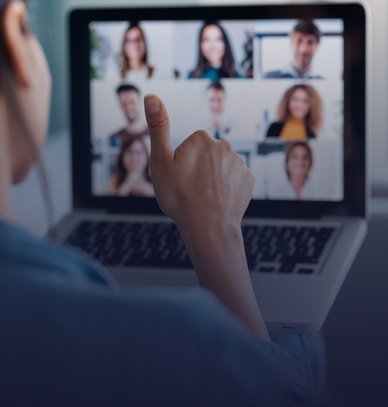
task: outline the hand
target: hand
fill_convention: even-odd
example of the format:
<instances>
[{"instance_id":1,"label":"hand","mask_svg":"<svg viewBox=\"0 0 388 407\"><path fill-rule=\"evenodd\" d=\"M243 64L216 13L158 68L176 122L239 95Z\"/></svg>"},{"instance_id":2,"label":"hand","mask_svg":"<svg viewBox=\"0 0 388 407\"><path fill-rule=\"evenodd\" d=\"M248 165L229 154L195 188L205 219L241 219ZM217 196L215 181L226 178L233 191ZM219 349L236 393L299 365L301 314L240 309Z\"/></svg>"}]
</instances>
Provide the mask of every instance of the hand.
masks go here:
<instances>
[{"instance_id":1,"label":"hand","mask_svg":"<svg viewBox=\"0 0 388 407\"><path fill-rule=\"evenodd\" d=\"M133 172L131 172L127 174L125 179L118 189L117 193L118 193L119 196L125 196L129 195L132 191L134 187L134 185L138 182L141 177L141 174Z\"/></svg>"},{"instance_id":2,"label":"hand","mask_svg":"<svg viewBox=\"0 0 388 407\"><path fill-rule=\"evenodd\" d=\"M271 341L253 291L246 260L240 222L252 195L254 178L241 157L234 153L229 143L224 140L214 140L205 131L197 131L185 140L174 152L171 148L169 137L169 119L165 106L157 96L151 95L145 97L145 110L151 138L151 172L156 195L161 209L177 223L201 285L210 290L220 299L229 310L235 314L256 338L266 341Z\"/></svg>"},{"instance_id":3,"label":"hand","mask_svg":"<svg viewBox=\"0 0 388 407\"><path fill-rule=\"evenodd\" d=\"M118 190L118 195L122 196L126 196L130 195L144 197L154 197L155 195L154 190L152 184L146 179L142 173L138 172L132 172L128 174L125 180Z\"/></svg>"},{"instance_id":4,"label":"hand","mask_svg":"<svg viewBox=\"0 0 388 407\"><path fill-rule=\"evenodd\" d=\"M169 137L169 119L164 104L155 96L148 96L145 100L146 112L151 138L151 173L155 190L160 207L166 214L175 220L178 225L184 225L188 222L197 222L201 219L204 226L211 227L214 221L230 222L239 225L246 210L252 195L254 178L243 159L234 152L229 142L222 140L215 140L203 131L197 131L185 140L174 152L171 148Z\"/></svg>"}]
</instances>

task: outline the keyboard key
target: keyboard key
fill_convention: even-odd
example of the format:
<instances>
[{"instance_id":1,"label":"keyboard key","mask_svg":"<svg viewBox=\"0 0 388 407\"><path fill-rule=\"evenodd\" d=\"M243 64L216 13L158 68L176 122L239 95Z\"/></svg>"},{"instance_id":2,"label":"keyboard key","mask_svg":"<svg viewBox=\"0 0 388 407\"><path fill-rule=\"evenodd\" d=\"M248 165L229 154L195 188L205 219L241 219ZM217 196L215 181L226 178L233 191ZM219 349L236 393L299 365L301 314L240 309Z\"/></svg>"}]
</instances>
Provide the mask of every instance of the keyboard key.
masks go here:
<instances>
[{"instance_id":1,"label":"keyboard key","mask_svg":"<svg viewBox=\"0 0 388 407\"><path fill-rule=\"evenodd\" d=\"M285 273L289 274L294 272L295 268L295 263L282 263L278 270L279 273Z\"/></svg>"},{"instance_id":2,"label":"keyboard key","mask_svg":"<svg viewBox=\"0 0 388 407\"><path fill-rule=\"evenodd\" d=\"M141 223L94 221L81 223L67 240L68 244L75 246L87 252L108 266L112 267L116 266L166 268L193 268L178 228L173 223ZM312 227L257 225L244 225L242 229L249 270L262 273L272 273L276 272L288 274L296 271L301 274L312 274L316 271L314 267L308 267L309 264L314 265L319 262L327 243L333 235L335 229L327 227Z\"/></svg>"}]
</instances>

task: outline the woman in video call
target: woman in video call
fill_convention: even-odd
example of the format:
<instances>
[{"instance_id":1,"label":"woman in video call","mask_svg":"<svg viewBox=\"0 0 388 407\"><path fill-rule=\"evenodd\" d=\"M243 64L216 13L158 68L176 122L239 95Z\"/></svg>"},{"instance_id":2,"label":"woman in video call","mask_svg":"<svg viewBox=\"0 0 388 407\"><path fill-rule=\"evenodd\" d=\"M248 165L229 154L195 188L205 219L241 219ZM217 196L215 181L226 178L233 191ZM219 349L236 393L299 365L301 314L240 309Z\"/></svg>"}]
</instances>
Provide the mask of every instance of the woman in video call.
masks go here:
<instances>
[{"instance_id":1,"label":"woman in video call","mask_svg":"<svg viewBox=\"0 0 388 407\"><path fill-rule=\"evenodd\" d=\"M323 110L321 98L317 92L311 85L303 84L299 84L291 87L285 92L279 104L278 108L277 121L271 124L267 132L266 138L278 138L285 141L303 141L316 138L318 132L322 123L322 112Z\"/></svg>"},{"instance_id":2,"label":"woman in video call","mask_svg":"<svg viewBox=\"0 0 388 407\"><path fill-rule=\"evenodd\" d=\"M310 146L304 142L296 142L289 145L286 150L285 161L285 170L288 183L285 185L279 188L279 193L284 200L286 198L299 200L304 199L311 199L314 195L314 189L310 182L309 176L313 165L313 155Z\"/></svg>"},{"instance_id":3,"label":"woman in video call","mask_svg":"<svg viewBox=\"0 0 388 407\"><path fill-rule=\"evenodd\" d=\"M143 139L135 139L123 144L117 160L117 168L115 173L112 177L109 185L108 192L109 195L125 196L151 197L155 195L151 180L149 169L149 158L147 145L145 143Z\"/></svg>"},{"instance_id":4,"label":"woman in video call","mask_svg":"<svg viewBox=\"0 0 388 407\"><path fill-rule=\"evenodd\" d=\"M205 22L200 30L198 38L198 54L197 65L195 69L189 73L189 78L204 78L216 81L222 78L235 78L239 77L238 73L235 67L235 61L229 39L224 29L219 22Z\"/></svg>"},{"instance_id":5,"label":"woman in video call","mask_svg":"<svg viewBox=\"0 0 388 407\"><path fill-rule=\"evenodd\" d=\"M132 80L130 81L145 79L149 79L153 77L155 70L155 68L148 63L148 59L147 44L144 32L138 23L132 23L126 30L123 38L120 56L120 72L122 80Z\"/></svg>"},{"instance_id":6,"label":"woman in video call","mask_svg":"<svg viewBox=\"0 0 388 407\"><path fill-rule=\"evenodd\" d=\"M201 131L192 134L174 152L170 146L168 114L162 101L154 94L145 97L145 109L151 136L151 169L154 186L161 209L176 222L188 250L202 289L120 288L102 266L79 252L34 237L11 221L11 185L23 181L38 158L46 136L50 101L51 79L43 53L27 24L28 14L25 0L0 0L0 355L0 406L188 406L316 406L322 398L316 381L323 375L323 368L314 369L319 360L317 336L301 335L269 335L251 285L241 229L241 221L252 195L254 177L227 141L218 141Z\"/></svg>"}]
</instances>

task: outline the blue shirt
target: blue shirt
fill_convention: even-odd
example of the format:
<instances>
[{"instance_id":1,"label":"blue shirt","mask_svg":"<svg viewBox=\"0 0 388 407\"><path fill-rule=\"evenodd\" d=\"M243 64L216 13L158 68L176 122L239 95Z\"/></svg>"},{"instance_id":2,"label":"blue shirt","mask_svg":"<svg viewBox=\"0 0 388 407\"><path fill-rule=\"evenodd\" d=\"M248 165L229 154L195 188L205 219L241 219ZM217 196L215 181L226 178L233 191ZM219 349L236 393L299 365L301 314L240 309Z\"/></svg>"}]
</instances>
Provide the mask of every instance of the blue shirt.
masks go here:
<instances>
[{"instance_id":1,"label":"blue shirt","mask_svg":"<svg viewBox=\"0 0 388 407\"><path fill-rule=\"evenodd\" d=\"M200 77L195 77L194 75L195 71L191 71L188 75L188 79L208 79L214 82L219 80L223 78L231 78L231 76L225 76L222 72L220 68L215 68L211 66L209 66L202 72ZM241 77L237 72L235 78L241 78Z\"/></svg>"},{"instance_id":2,"label":"blue shirt","mask_svg":"<svg viewBox=\"0 0 388 407\"><path fill-rule=\"evenodd\" d=\"M291 65L283 69L281 69L267 72L263 74L263 78L266 79L300 79L309 80L320 79L324 79L321 75L314 73L308 72L304 74L300 74L297 70L296 72L295 68Z\"/></svg>"},{"instance_id":3,"label":"blue shirt","mask_svg":"<svg viewBox=\"0 0 388 407\"><path fill-rule=\"evenodd\" d=\"M37 239L17 227L0 221L0 406L155 406L294 406L315 405L312 396L313 381L301 344L295 339L289 349L274 343L270 344L255 340L240 322L229 313L211 294L199 289L120 289L101 267L83 255Z\"/></svg>"}]
</instances>

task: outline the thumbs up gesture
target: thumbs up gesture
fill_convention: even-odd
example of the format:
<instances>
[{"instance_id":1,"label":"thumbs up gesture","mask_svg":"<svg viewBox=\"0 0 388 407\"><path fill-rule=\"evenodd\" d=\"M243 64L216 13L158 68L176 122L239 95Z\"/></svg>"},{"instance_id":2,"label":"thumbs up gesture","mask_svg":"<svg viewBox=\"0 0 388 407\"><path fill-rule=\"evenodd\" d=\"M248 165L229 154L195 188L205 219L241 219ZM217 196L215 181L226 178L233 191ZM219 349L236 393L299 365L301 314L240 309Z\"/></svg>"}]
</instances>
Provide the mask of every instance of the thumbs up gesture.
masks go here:
<instances>
[{"instance_id":1,"label":"thumbs up gesture","mask_svg":"<svg viewBox=\"0 0 388 407\"><path fill-rule=\"evenodd\" d=\"M235 153L228 141L212 139L205 131L197 131L187 138L174 152L171 148L169 118L163 102L156 95L148 95L145 99L145 110L151 138L151 175L160 208L177 223L189 253L200 284L214 293L228 309L236 315L256 338L266 341L270 340L261 312L256 301L249 274L241 229L241 221L251 198L255 178L245 164L244 160Z\"/></svg>"},{"instance_id":2,"label":"thumbs up gesture","mask_svg":"<svg viewBox=\"0 0 388 407\"><path fill-rule=\"evenodd\" d=\"M239 226L251 198L255 178L245 164L244 160L234 152L229 142L222 140L215 140L203 131L198 131L189 136L174 152L170 145L170 130L168 113L162 101L156 95L148 95L145 99L145 110L151 138L151 169L152 179L159 204L162 210L180 226L188 222L210 222L209 227L214 221L221 222L236 222Z\"/></svg>"}]
</instances>

